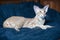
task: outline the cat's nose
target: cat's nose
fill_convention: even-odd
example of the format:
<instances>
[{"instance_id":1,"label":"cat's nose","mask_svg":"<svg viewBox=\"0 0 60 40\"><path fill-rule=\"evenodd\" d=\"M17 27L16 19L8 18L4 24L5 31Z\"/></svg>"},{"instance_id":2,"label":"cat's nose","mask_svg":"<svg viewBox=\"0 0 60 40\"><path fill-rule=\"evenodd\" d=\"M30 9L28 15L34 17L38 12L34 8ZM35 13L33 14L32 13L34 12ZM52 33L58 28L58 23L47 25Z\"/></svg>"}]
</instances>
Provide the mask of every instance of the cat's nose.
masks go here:
<instances>
[{"instance_id":1,"label":"cat's nose","mask_svg":"<svg viewBox=\"0 0 60 40\"><path fill-rule=\"evenodd\" d=\"M43 19L45 19L45 17L40 17Z\"/></svg>"}]
</instances>

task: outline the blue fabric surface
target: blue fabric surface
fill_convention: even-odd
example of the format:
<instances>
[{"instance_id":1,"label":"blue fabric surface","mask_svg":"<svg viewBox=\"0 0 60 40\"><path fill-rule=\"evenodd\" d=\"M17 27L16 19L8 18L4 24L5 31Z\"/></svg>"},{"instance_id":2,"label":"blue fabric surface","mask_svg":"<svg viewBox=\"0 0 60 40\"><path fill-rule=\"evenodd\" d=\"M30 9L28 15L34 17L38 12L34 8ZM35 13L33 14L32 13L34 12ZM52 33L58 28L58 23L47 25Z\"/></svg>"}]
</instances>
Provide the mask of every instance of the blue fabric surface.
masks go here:
<instances>
[{"instance_id":1,"label":"blue fabric surface","mask_svg":"<svg viewBox=\"0 0 60 40\"><path fill-rule=\"evenodd\" d=\"M22 16L30 18L33 18L35 15L33 8L33 5L38 5L39 7L43 7L41 4L32 2L25 2L27 3L15 4L6 4L0 5L0 40L58 40L60 37L60 13L54 10L49 8L48 13L47 11L47 16L45 18L46 20L45 25L50 25L55 27L49 29L43 30L39 28L30 29L26 28L21 28L21 30L22 31L18 32L13 29L11 29L5 28L7 29L3 28L2 23L3 25L4 20L11 16Z\"/></svg>"}]
</instances>

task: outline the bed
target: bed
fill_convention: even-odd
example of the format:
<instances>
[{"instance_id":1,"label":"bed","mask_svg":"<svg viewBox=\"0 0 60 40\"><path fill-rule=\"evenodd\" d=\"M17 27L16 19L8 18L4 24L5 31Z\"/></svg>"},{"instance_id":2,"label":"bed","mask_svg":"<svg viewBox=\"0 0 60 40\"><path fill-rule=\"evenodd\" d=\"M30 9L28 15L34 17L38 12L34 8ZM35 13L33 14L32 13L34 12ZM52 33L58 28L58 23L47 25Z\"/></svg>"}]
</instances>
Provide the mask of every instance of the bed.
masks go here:
<instances>
[{"instance_id":1,"label":"bed","mask_svg":"<svg viewBox=\"0 0 60 40\"><path fill-rule=\"evenodd\" d=\"M30 2L23 2L25 3L13 4L6 4L0 5L0 40L58 40L60 37L60 13L53 9L49 8L48 12L46 14L47 16L45 18L46 20L44 25L50 25L55 27L49 29L43 30L39 28L30 29L28 28L21 28L21 30L22 31L18 32L16 30L8 28L3 28L2 23L3 25L4 20L11 16L23 16L29 18L33 18L35 15L33 8L33 5L36 5L42 8L43 7L40 3Z\"/></svg>"}]
</instances>

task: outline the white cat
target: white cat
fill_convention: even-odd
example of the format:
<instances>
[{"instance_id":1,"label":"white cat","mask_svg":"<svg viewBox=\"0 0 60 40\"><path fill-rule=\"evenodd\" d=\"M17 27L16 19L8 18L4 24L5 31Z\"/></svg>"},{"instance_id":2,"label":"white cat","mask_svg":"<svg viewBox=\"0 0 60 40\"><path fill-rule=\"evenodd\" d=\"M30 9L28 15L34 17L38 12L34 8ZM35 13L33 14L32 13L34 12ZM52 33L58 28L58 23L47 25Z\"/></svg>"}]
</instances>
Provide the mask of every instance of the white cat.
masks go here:
<instances>
[{"instance_id":1,"label":"white cat","mask_svg":"<svg viewBox=\"0 0 60 40\"><path fill-rule=\"evenodd\" d=\"M49 5L44 6L43 8L39 8L38 6L34 5L33 7L34 11L36 14L37 15L33 18L26 18L19 16L14 16L10 17L4 21L3 26L5 28L13 28L18 31L20 30L18 29L22 27L25 28L32 28L30 29L37 27L42 28L40 29L45 29L50 28L52 27L48 25L44 25L45 21L44 17L46 16L46 13L48 10Z\"/></svg>"}]
</instances>

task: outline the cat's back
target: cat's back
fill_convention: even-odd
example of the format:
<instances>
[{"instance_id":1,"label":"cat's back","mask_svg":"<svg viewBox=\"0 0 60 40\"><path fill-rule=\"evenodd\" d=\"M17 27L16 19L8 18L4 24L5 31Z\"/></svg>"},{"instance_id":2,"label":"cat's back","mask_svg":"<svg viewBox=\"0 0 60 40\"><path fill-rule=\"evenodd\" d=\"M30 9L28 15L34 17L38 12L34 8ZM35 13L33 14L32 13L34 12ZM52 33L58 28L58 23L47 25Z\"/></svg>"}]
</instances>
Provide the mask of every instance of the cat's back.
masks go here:
<instances>
[{"instance_id":1,"label":"cat's back","mask_svg":"<svg viewBox=\"0 0 60 40\"><path fill-rule=\"evenodd\" d=\"M5 20L9 22L19 23L20 21L20 23L24 22L25 18L24 17L16 16L11 16L13 17L9 17L9 18Z\"/></svg>"},{"instance_id":2,"label":"cat's back","mask_svg":"<svg viewBox=\"0 0 60 40\"><path fill-rule=\"evenodd\" d=\"M10 17L6 20L14 20L25 19L24 17L17 16L13 16L11 17Z\"/></svg>"}]
</instances>

